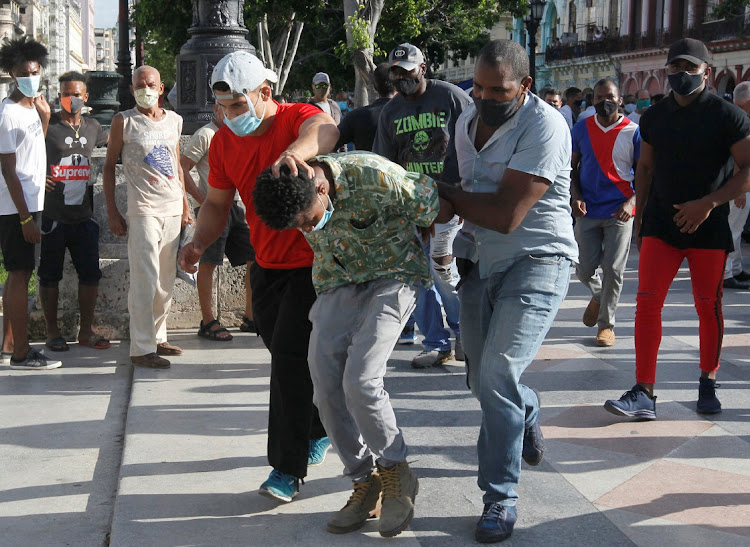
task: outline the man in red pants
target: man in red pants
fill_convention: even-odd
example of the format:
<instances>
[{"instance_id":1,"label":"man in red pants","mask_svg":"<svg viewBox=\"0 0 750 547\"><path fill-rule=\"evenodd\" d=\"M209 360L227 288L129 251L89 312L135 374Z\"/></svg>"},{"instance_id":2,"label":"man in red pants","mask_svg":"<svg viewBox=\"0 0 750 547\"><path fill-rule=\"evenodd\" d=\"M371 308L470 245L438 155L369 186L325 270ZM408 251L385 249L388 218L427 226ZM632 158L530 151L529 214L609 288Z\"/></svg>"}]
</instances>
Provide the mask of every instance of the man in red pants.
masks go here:
<instances>
[{"instance_id":1,"label":"man in red pants","mask_svg":"<svg viewBox=\"0 0 750 547\"><path fill-rule=\"evenodd\" d=\"M635 323L636 385L617 400L606 400L605 409L616 415L649 419L656 419L654 388L658 349L661 341L661 312L667 292L683 260L687 257L699 323L701 373L697 409L699 413L711 414L721 412L721 405L715 393L715 378L719 363L723 331L723 319L721 301L724 266L727 254L732 248L731 233L728 222L729 201L750 189L750 121L743 111L706 90L711 69L708 65L708 51L702 42L692 39L681 39L670 46L666 71L673 91L668 98L649 108L641 118L641 154L635 178L637 208L634 229L637 233L640 252L638 293ZM739 169L733 177L726 164L731 155Z\"/></svg>"}]
</instances>

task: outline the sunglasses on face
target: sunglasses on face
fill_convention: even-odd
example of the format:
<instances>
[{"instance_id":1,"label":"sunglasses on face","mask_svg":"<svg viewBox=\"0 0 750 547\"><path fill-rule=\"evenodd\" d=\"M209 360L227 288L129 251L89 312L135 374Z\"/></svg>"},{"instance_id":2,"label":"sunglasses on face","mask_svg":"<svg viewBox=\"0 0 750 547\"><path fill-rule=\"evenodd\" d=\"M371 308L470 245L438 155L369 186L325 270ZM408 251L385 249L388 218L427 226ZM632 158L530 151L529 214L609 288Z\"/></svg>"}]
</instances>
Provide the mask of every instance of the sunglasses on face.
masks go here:
<instances>
[{"instance_id":1,"label":"sunglasses on face","mask_svg":"<svg viewBox=\"0 0 750 547\"><path fill-rule=\"evenodd\" d=\"M319 83L314 86L317 89L326 89L330 86L328 84L324 83Z\"/></svg>"}]
</instances>

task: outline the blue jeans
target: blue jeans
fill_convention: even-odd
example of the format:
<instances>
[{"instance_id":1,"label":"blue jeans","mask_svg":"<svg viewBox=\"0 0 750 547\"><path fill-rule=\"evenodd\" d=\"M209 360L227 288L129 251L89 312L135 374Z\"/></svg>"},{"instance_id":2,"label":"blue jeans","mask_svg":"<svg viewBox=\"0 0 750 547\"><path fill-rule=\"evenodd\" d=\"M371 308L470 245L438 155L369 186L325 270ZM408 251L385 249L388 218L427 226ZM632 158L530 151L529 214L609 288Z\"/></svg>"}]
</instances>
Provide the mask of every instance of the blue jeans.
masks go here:
<instances>
[{"instance_id":1,"label":"blue jeans","mask_svg":"<svg viewBox=\"0 0 750 547\"><path fill-rule=\"evenodd\" d=\"M483 414L478 443L479 472L478 485L484 492L484 503L496 502L510 506L515 505L518 496L515 490L520 477L524 428L537 420L539 410L537 398L531 389L519 382L521 375L534 358L546 335L567 292L570 274L571 260L558 256L526 256L518 259L502 272L496 272L486 279L479 279L478 266L474 267L459 291L461 300L461 321L469 387L480 402Z\"/></svg>"},{"instance_id":2,"label":"blue jeans","mask_svg":"<svg viewBox=\"0 0 750 547\"><path fill-rule=\"evenodd\" d=\"M460 303L455 287L459 281L454 259L449 266L443 267L436 264L432 258L451 255L453 240L460 227L455 217L450 223L436 225L437 231L429 244L423 244L424 251L428 258L434 285L431 289L421 289L417 296L417 306L412 316L406 324L405 331L413 330L415 321L424 336L423 345L425 350L451 351L450 330L452 330L456 337L460 337L459 319ZM449 329L445 327L441 306L444 310ZM442 270L437 272L436 266Z\"/></svg>"}]
</instances>

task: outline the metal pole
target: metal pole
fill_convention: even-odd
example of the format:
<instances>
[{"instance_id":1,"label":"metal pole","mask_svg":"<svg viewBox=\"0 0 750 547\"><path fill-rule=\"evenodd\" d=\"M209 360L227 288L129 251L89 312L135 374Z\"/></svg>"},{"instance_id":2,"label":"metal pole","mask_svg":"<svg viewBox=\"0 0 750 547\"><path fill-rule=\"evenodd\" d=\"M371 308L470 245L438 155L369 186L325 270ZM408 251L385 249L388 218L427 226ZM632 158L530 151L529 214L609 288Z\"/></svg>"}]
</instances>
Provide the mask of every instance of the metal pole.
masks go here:
<instances>
[{"instance_id":1,"label":"metal pole","mask_svg":"<svg viewBox=\"0 0 750 547\"><path fill-rule=\"evenodd\" d=\"M536 40L536 33L540 23L531 17L526 23L529 45L530 75L532 79L531 91L535 93L537 92L536 85L535 71L536 67L535 62L535 51L537 43Z\"/></svg>"},{"instance_id":2,"label":"metal pole","mask_svg":"<svg viewBox=\"0 0 750 547\"><path fill-rule=\"evenodd\" d=\"M117 61L117 71L122 77L119 87L117 97L120 104L120 110L123 111L134 107L135 102L129 88L132 81L131 54L130 53L130 34L128 0L119 0L119 17L118 22L119 44L119 49Z\"/></svg>"}]
</instances>

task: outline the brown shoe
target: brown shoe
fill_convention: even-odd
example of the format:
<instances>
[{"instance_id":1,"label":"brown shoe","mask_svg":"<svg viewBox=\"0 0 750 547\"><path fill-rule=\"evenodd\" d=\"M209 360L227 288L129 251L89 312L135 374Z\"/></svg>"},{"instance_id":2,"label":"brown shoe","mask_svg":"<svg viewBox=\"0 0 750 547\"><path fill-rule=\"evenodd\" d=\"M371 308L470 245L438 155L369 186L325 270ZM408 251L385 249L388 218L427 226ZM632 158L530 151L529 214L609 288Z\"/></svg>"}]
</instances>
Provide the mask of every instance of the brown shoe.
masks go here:
<instances>
[{"instance_id":1,"label":"brown shoe","mask_svg":"<svg viewBox=\"0 0 750 547\"><path fill-rule=\"evenodd\" d=\"M609 328L601 328L598 332L595 342L596 346L603 347L607 347L614 346L616 341L613 329Z\"/></svg>"},{"instance_id":2,"label":"brown shoe","mask_svg":"<svg viewBox=\"0 0 750 547\"><path fill-rule=\"evenodd\" d=\"M155 353L149 353L149 354L138 356L132 356L130 357L132 365L149 368L162 369L170 368L171 365L169 361L159 356Z\"/></svg>"},{"instance_id":3,"label":"brown shoe","mask_svg":"<svg viewBox=\"0 0 750 547\"><path fill-rule=\"evenodd\" d=\"M592 298L589 303L584 313L582 321L586 326L591 327L596 326L598 318L600 307L600 303L593 298Z\"/></svg>"},{"instance_id":4,"label":"brown shoe","mask_svg":"<svg viewBox=\"0 0 750 547\"><path fill-rule=\"evenodd\" d=\"M379 523L379 534L384 537L394 537L406 529L412 521L414 514L414 501L419 489L417 476L409 467L407 461L388 468L377 465L379 475L382 482L382 505Z\"/></svg>"},{"instance_id":5,"label":"brown shoe","mask_svg":"<svg viewBox=\"0 0 750 547\"><path fill-rule=\"evenodd\" d=\"M156 352L159 355L175 356L182 355L183 351L180 347L164 342L157 345Z\"/></svg>"},{"instance_id":6,"label":"brown shoe","mask_svg":"<svg viewBox=\"0 0 750 547\"><path fill-rule=\"evenodd\" d=\"M327 531L336 534L343 534L357 530L363 526L368 518L380 516L380 496L382 485L380 477L374 472L369 480L360 482L353 481L354 485L354 490L345 506L331 517L327 524Z\"/></svg>"}]
</instances>

